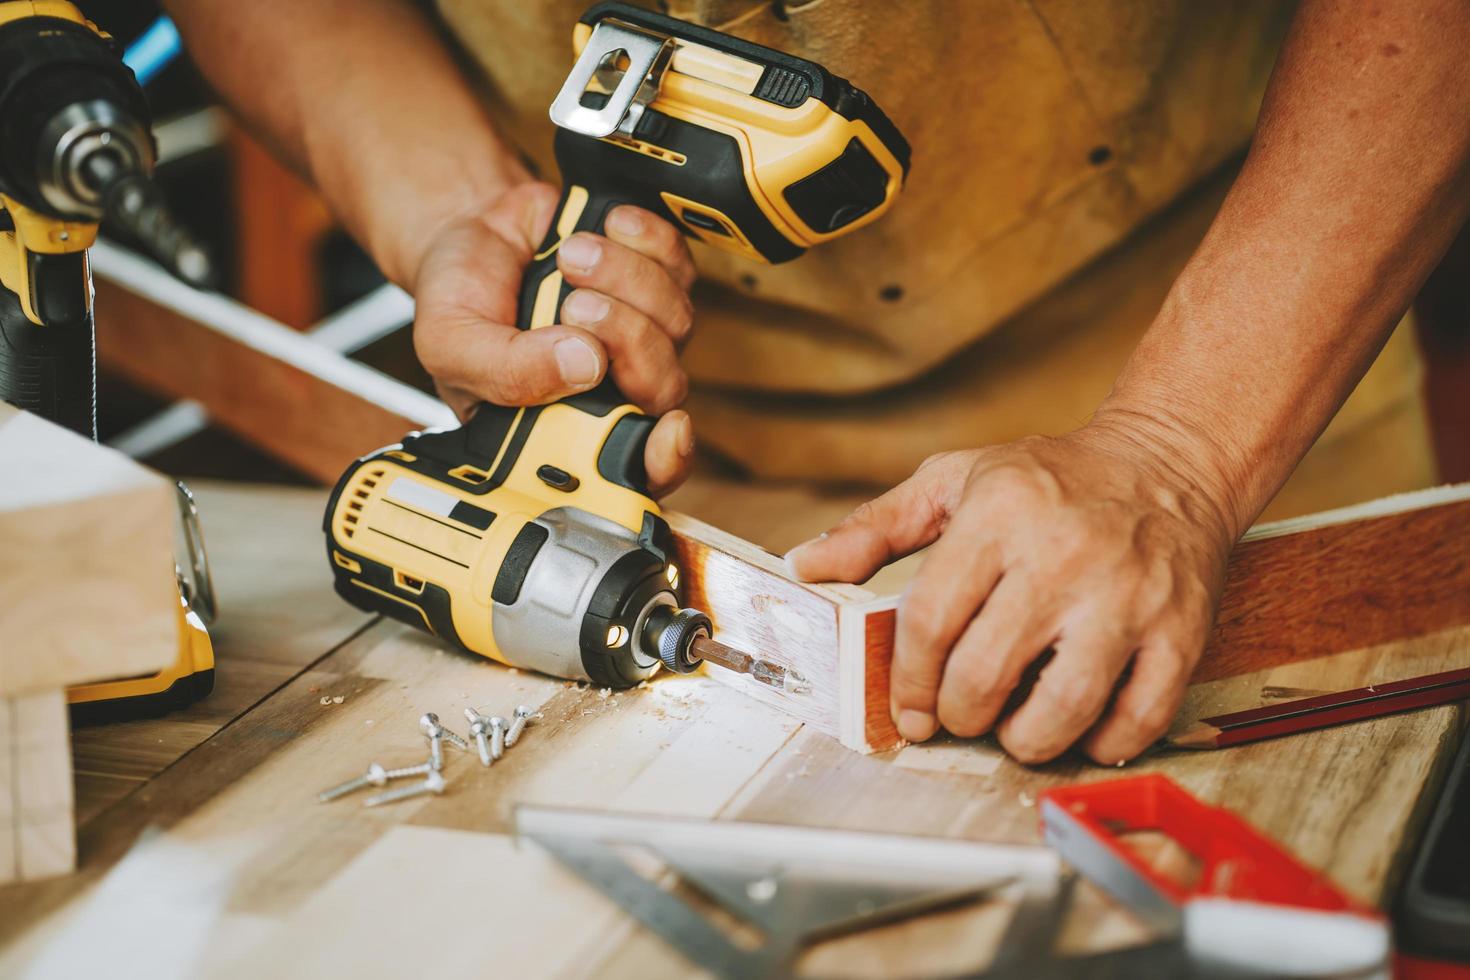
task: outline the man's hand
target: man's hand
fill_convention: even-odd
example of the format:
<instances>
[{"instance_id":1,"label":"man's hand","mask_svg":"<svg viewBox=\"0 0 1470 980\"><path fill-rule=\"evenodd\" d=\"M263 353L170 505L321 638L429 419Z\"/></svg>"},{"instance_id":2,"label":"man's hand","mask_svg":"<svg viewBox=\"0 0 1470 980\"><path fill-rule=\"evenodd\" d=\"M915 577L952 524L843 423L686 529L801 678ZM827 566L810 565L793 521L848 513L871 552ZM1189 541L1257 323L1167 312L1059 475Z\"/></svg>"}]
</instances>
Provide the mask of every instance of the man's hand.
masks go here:
<instances>
[{"instance_id":1,"label":"man's hand","mask_svg":"<svg viewBox=\"0 0 1470 980\"><path fill-rule=\"evenodd\" d=\"M674 489L686 476L695 440L688 413L675 409L686 397L688 382L676 356L692 329L692 307L687 294L695 275L687 244L674 227L646 210L626 205L609 212L605 236L579 233L567 238L558 251L558 267L574 290L563 303L559 324L527 332L514 327L522 273L550 226L559 194L543 183L521 183L501 195L486 210L449 220L427 245L412 286L416 298L415 347L423 365L435 379L441 397L464 419L480 401L516 406L547 403L596 386L608 371L622 392L641 409L660 418L648 440L645 459L651 490L658 495Z\"/></svg>"},{"instance_id":2,"label":"man's hand","mask_svg":"<svg viewBox=\"0 0 1470 980\"><path fill-rule=\"evenodd\" d=\"M1136 756L1168 729L1207 636L1235 532L1215 498L1168 462L1168 457L1137 434L1115 426L1094 425L1059 438L1033 438L993 448L942 454L927 460L908 481L857 510L827 534L792 551L788 560L802 580L862 582L887 562L934 544L900 602L891 679L891 708L902 736L916 742L931 737L939 725L964 738L995 729L1002 744L1018 761L1049 761L1085 735L1084 748L1096 761L1110 765ZM1027 666L1049 648L1055 651L1023 705L1004 718L1001 713ZM1115 685L1131 663L1131 673L1114 697Z\"/></svg>"}]
</instances>

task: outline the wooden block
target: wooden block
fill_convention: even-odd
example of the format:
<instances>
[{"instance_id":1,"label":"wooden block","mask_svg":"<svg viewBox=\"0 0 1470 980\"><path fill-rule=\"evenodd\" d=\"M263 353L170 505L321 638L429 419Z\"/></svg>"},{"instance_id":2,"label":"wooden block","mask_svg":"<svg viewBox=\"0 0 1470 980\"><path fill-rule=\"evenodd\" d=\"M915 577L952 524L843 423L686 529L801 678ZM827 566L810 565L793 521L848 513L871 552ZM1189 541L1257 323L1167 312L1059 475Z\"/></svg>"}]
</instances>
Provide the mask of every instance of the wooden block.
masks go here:
<instances>
[{"instance_id":1,"label":"wooden block","mask_svg":"<svg viewBox=\"0 0 1470 980\"><path fill-rule=\"evenodd\" d=\"M6 726L0 740L0 751L8 759L10 795L10 877L31 880L67 873L74 868L76 857L70 748L65 692L57 690L5 699Z\"/></svg>"},{"instance_id":2,"label":"wooden block","mask_svg":"<svg viewBox=\"0 0 1470 980\"><path fill-rule=\"evenodd\" d=\"M0 403L0 459L4 459L0 488L0 697L59 690L70 685L158 671L177 657L177 597L172 554L176 507L173 483L124 456L32 415Z\"/></svg>"}]
</instances>

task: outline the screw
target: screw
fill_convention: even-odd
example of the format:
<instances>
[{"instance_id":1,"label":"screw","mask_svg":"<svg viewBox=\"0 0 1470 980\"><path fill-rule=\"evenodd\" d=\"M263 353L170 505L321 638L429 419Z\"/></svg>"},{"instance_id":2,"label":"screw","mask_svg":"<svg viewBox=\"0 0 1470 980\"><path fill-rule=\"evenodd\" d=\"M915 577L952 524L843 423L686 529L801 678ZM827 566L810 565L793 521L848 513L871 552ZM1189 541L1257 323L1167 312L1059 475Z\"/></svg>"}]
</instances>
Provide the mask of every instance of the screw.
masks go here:
<instances>
[{"instance_id":1,"label":"screw","mask_svg":"<svg viewBox=\"0 0 1470 980\"><path fill-rule=\"evenodd\" d=\"M435 771L443 768L442 741L448 741L462 750L467 750L468 746L464 739L443 727L439 722L438 716L433 713L425 713L420 720L421 729L429 740L430 748L430 765Z\"/></svg>"},{"instance_id":2,"label":"screw","mask_svg":"<svg viewBox=\"0 0 1470 980\"><path fill-rule=\"evenodd\" d=\"M430 770L423 782L383 792L365 799L365 806L374 807L429 793L441 794L447 786L447 782L438 770Z\"/></svg>"},{"instance_id":3,"label":"screw","mask_svg":"<svg viewBox=\"0 0 1470 980\"><path fill-rule=\"evenodd\" d=\"M487 737L488 725L490 720L473 708L467 707L463 711L470 724L470 732L475 740L482 765L487 767L491 765L493 761Z\"/></svg>"},{"instance_id":4,"label":"screw","mask_svg":"<svg viewBox=\"0 0 1470 980\"><path fill-rule=\"evenodd\" d=\"M498 760L504 755L505 745L506 721L503 717L495 716L490 719L491 733L491 747L490 751L492 759Z\"/></svg>"},{"instance_id":5,"label":"screw","mask_svg":"<svg viewBox=\"0 0 1470 980\"><path fill-rule=\"evenodd\" d=\"M320 792L317 797L319 803L326 803L370 785L375 786L382 786L393 776L379 764L375 761L369 767L365 774Z\"/></svg>"},{"instance_id":6,"label":"screw","mask_svg":"<svg viewBox=\"0 0 1470 980\"><path fill-rule=\"evenodd\" d=\"M427 775L432 769L432 765L429 761L418 765L387 770L385 774L388 780L392 780L405 777L417 775Z\"/></svg>"},{"instance_id":7,"label":"screw","mask_svg":"<svg viewBox=\"0 0 1470 980\"><path fill-rule=\"evenodd\" d=\"M519 739L533 713L533 709L526 705L520 705L515 708L513 721L505 736L505 744L507 748L512 747Z\"/></svg>"}]
</instances>

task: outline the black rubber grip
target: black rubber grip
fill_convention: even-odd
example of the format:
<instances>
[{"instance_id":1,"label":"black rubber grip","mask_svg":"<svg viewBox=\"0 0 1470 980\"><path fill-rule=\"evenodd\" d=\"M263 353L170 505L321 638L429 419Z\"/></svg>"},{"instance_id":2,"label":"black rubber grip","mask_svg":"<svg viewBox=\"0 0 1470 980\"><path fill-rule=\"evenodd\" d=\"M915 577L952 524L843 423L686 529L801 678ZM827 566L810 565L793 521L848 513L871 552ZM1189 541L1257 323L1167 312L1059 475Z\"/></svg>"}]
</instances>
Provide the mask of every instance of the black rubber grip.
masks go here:
<instances>
[{"instance_id":1,"label":"black rubber grip","mask_svg":"<svg viewBox=\"0 0 1470 980\"><path fill-rule=\"evenodd\" d=\"M0 399L92 439L96 439L95 398L95 345L92 319L85 313L77 319L38 326L25 316L17 296L0 287Z\"/></svg>"},{"instance_id":2,"label":"black rubber grip","mask_svg":"<svg viewBox=\"0 0 1470 980\"><path fill-rule=\"evenodd\" d=\"M492 600L501 605L513 605L518 600L524 580L541 548L548 541L549 533L544 526L528 521L517 534L503 560L492 588Z\"/></svg>"}]
</instances>

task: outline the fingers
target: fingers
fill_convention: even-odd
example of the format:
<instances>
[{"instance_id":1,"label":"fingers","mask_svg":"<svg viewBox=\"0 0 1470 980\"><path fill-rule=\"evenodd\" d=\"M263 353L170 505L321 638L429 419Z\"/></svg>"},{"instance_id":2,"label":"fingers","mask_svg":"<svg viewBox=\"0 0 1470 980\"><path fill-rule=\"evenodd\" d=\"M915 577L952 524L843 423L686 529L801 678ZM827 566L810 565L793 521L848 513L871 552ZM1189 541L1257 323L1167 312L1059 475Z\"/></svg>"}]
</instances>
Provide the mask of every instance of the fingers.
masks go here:
<instances>
[{"instance_id":1,"label":"fingers","mask_svg":"<svg viewBox=\"0 0 1470 980\"><path fill-rule=\"evenodd\" d=\"M1083 745L1089 756L1101 764L1112 765L1132 759L1149 747L1166 732L1178 712L1184 698L1192 662L1177 646L1163 641L1144 645L1134 658L1132 674L1111 709L1087 737Z\"/></svg>"},{"instance_id":2,"label":"fingers","mask_svg":"<svg viewBox=\"0 0 1470 980\"><path fill-rule=\"evenodd\" d=\"M577 233L565 240L557 251L557 263L566 281L575 287L589 289L623 303L640 313L655 325L675 344L682 344L688 337L693 327L693 310L686 289L668 268L633 248L610 239L587 233Z\"/></svg>"},{"instance_id":3,"label":"fingers","mask_svg":"<svg viewBox=\"0 0 1470 980\"><path fill-rule=\"evenodd\" d=\"M517 252L516 267L524 266L545 239L553 221L561 193L552 185L542 182L533 182L519 186L514 194L507 194L502 198L503 206L492 209L484 218L486 225L491 228Z\"/></svg>"},{"instance_id":4,"label":"fingers","mask_svg":"<svg viewBox=\"0 0 1470 980\"><path fill-rule=\"evenodd\" d=\"M609 212L605 225L606 237L639 253L661 265L681 290L687 292L695 281L696 273L686 238L673 225L644 209L631 205L622 205Z\"/></svg>"},{"instance_id":5,"label":"fingers","mask_svg":"<svg viewBox=\"0 0 1470 980\"><path fill-rule=\"evenodd\" d=\"M911 741L924 741L937 731L937 700L946 661L952 646L1001 578L1003 565L998 547L979 527L977 518L968 518L962 510L933 546L901 599L897 617L894 654L890 674L891 711L901 736Z\"/></svg>"},{"instance_id":6,"label":"fingers","mask_svg":"<svg viewBox=\"0 0 1470 980\"><path fill-rule=\"evenodd\" d=\"M797 580L809 582L836 581L861 584L888 563L931 545L946 525L954 497L952 481L963 474L963 461L938 456L925 461L914 475L876 499L861 505L829 531L790 550L786 556L787 568Z\"/></svg>"},{"instance_id":7,"label":"fingers","mask_svg":"<svg viewBox=\"0 0 1470 980\"><path fill-rule=\"evenodd\" d=\"M1000 723L997 733L1002 744L1019 762L1038 763L1057 757L1079 739L1104 712L1115 683L1138 646L1132 637L1093 620L1066 632L1053 644L1057 654L1041 673L1036 686L1020 709Z\"/></svg>"},{"instance_id":8,"label":"fingers","mask_svg":"<svg viewBox=\"0 0 1470 980\"><path fill-rule=\"evenodd\" d=\"M425 369L446 389L459 389L500 405L540 405L596 386L607 370L607 354L597 336L574 326L556 325L533 331L523 331L466 313L417 320L414 333L415 350Z\"/></svg>"},{"instance_id":9,"label":"fingers","mask_svg":"<svg viewBox=\"0 0 1470 980\"><path fill-rule=\"evenodd\" d=\"M669 336L640 311L622 302L590 289L576 289L568 296L562 307L562 322L587 329L601 340L611 360L612 377L624 395L649 414L660 415L681 404L688 391L688 380L679 363L674 343Z\"/></svg>"},{"instance_id":10,"label":"fingers","mask_svg":"<svg viewBox=\"0 0 1470 980\"><path fill-rule=\"evenodd\" d=\"M989 731L1006 705L1026 669L1057 636L1054 621L1021 574L1013 570L1003 577L955 644L945 664L936 704L938 719L945 729L960 737L974 737Z\"/></svg>"},{"instance_id":11,"label":"fingers","mask_svg":"<svg viewBox=\"0 0 1470 980\"><path fill-rule=\"evenodd\" d=\"M645 466L650 494L657 499L676 489L686 478L692 465L695 440L691 419L687 412L676 410L661 417L650 434L645 449Z\"/></svg>"}]
</instances>

